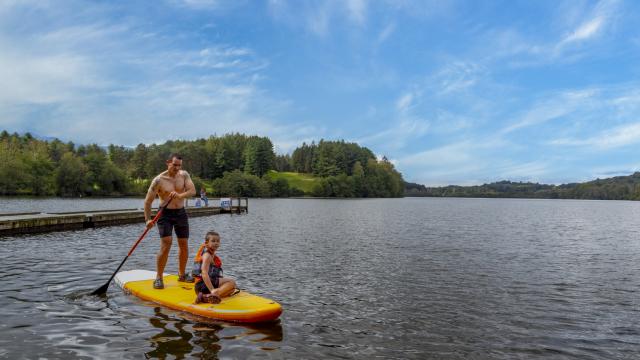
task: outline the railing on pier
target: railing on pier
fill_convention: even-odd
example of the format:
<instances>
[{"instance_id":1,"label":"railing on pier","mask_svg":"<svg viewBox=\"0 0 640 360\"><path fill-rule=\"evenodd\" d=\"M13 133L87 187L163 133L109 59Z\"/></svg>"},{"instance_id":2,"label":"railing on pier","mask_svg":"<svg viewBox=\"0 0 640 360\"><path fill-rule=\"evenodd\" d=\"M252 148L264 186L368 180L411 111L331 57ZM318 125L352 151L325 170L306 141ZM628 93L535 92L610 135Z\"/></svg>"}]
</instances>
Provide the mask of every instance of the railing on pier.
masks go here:
<instances>
[{"instance_id":1,"label":"railing on pier","mask_svg":"<svg viewBox=\"0 0 640 360\"><path fill-rule=\"evenodd\" d=\"M187 199L186 204L187 207L191 206L195 208L220 207L222 213L237 213L248 212L248 207L249 197L220 197L218 198L207 198L206 201L201 198Z\"/></svg>"}]
</instances>

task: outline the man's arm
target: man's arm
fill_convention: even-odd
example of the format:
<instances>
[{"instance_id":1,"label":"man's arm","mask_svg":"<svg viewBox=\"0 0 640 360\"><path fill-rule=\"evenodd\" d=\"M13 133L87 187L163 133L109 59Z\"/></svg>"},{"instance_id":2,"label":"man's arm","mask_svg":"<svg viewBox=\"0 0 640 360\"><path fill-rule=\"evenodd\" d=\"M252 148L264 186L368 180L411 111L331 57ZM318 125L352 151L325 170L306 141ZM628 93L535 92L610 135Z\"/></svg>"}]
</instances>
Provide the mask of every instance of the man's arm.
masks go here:
<instances>
[{"instance_id":1,"label":"man's arm","mask_svg":"<svg viewBox=\"0 0 640 360\"><path fill-rule=\"evenodd\" d=\"M158 193L159 181L160 183L159 177L155 177L152 181L147 192L144 203L144 216L147 228L151 227L153 225L151 222L151 206Z\"/></svg>"},{"instance_id":2,"label":"man's arm","mask_svg":"<svg viewBox=\"0 0 640 360\"><path fill-rule=\"evenodd\" d=\"M190 176L188 172L184 171L183 170L183 174L185 182L185 190L183 193L177 194L181 199L189 198L190 197L195 196L196 192L194 183L192 181Z\"/></svg>"}]
</instances>

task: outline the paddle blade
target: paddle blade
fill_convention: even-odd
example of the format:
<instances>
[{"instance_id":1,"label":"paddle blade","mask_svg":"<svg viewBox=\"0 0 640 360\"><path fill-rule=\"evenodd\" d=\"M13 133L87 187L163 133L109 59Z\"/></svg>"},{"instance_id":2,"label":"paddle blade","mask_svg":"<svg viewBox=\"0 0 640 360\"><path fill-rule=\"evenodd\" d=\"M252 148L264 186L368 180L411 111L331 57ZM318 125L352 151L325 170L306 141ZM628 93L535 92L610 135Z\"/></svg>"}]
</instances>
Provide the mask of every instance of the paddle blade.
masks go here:
<instances>
[{"instance_id":1,"label":"paddle blade","mask_svg":"<svg viewBox=\"0 0 640 360\"><path fill-rule=\"evenodd\" d=\"M102 295L106 294L107 291L110 283L110 281L109 281L102 286L91 293L91 295Z\"/></svg>"}]
</instances>

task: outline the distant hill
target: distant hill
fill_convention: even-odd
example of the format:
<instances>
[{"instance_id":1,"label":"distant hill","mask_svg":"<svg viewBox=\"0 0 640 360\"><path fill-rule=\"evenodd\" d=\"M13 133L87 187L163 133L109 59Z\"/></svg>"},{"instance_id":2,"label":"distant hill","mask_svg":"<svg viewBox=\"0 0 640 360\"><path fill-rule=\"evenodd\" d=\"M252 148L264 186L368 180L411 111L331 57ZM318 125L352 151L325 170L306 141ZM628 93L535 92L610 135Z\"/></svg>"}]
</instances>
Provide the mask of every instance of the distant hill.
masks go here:
<instances>
[{"instance_id":1,"label":"distant hill","mask_svg":"<svg viewBox=\"0 0 640 360\"><path fill-rule=\"evenodd\" d=\"M502 181L475 186L457 186L453 185L442 187L428 187L418 184L405 182L405 196L414 197L476 197L499 198L534 198L567 199L619 200L640 200L640 171L630 175L595 180L583 183L573 183L558 185L553 185L525 182Z\"/></svg>"}]
</instances>

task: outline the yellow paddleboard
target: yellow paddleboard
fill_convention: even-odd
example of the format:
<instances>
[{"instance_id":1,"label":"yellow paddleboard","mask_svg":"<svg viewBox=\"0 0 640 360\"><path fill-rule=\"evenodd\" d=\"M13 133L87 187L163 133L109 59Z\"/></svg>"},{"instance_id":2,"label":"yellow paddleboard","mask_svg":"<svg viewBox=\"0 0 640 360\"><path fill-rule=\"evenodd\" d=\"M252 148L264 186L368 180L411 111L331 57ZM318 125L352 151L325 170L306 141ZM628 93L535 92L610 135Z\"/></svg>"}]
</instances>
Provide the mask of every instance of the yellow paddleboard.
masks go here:
<instances>
[{"instance_id":1,"label":"yellow paddleboard","mask_svg":"<svg viewBox=\"0 0 640 360\"><path fill-rule=\"evenodd\" d=\"M140 298L160 304L167 307L214 319L237 322L259 322L276 320L282 312L282 306L273 300L251 294L245 291L240 291L229 297L222 298L222 302L218 304L211 304L207 303L195 304L196 295L193 283L185 283L176 281L179 276L164 274L164 289L157 290L153 288L153 283L156 273L148 270L131 270L117 273L115 277L115 282L126 291Z\"/></svg>"}]
</instances>

